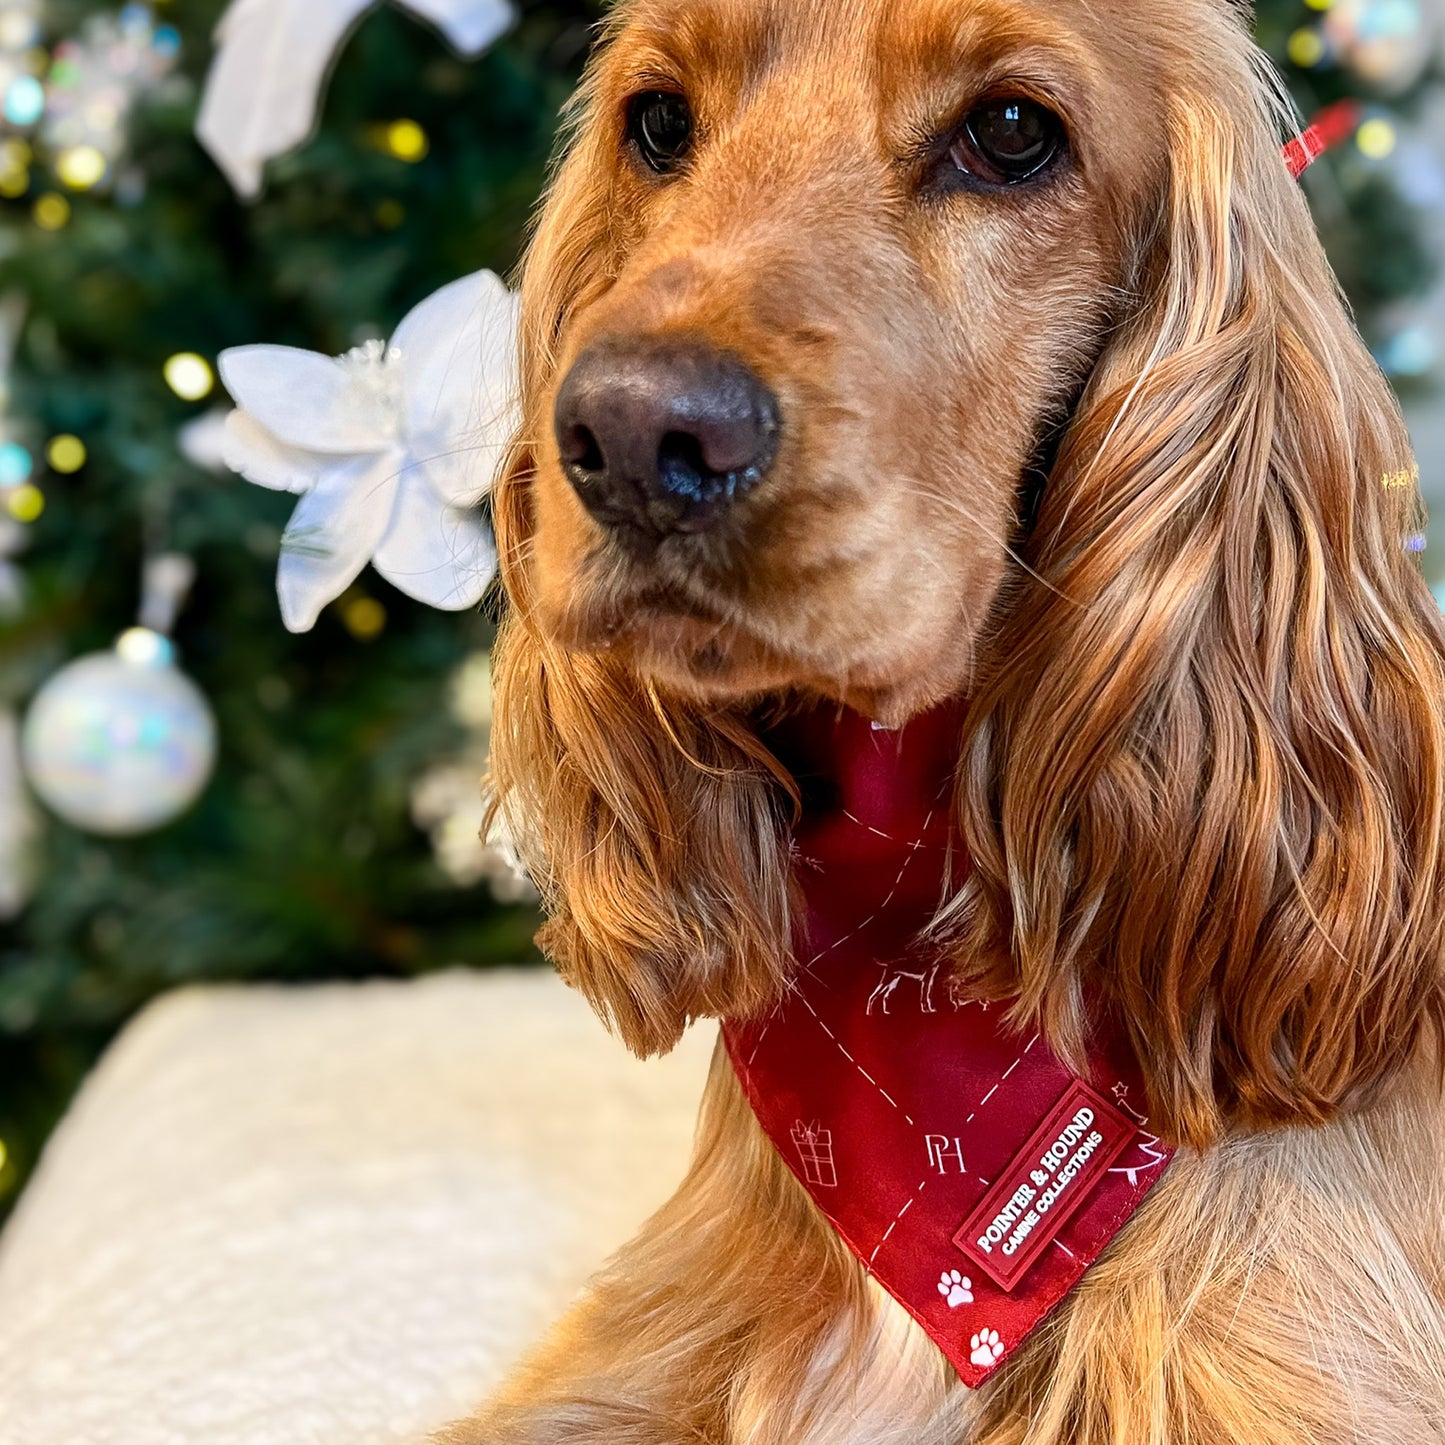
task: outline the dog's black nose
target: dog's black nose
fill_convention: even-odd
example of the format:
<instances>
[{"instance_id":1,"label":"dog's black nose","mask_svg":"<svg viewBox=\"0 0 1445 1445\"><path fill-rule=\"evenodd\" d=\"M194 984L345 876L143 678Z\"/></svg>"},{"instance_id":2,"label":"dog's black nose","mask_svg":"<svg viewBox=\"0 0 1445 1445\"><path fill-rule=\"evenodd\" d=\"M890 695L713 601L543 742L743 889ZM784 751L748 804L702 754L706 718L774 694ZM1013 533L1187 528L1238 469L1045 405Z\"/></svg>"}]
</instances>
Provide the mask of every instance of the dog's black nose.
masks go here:
<instances>
[{"instance_id":1,"label":"dog's black nose","mask_svg":"<svg viewBox=\"0 0 1445 1445\"><path fill-rule=\"evenodd\" d=\"M580 499L597 520L635 542L653 545L671 533L703 533L764 479L776 456L781 414L776 396L740 358L695 342L606 340L584 351L562 384L555 409L555 428L563 466Z\"/></svg>"}]
</instances>

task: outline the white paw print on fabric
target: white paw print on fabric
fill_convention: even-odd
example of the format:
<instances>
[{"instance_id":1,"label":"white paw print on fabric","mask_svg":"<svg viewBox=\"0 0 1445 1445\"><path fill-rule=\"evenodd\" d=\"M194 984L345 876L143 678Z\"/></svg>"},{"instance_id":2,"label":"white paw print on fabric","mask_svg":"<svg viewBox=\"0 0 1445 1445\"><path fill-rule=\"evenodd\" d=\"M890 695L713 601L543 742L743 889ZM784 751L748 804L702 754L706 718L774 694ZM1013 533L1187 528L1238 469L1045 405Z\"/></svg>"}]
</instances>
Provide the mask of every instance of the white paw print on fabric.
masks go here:
<instances>
[{"instance_id":1,"label":"white paw print on fabric","mask_svg":"<svg viewBox=\"0 0 1445 1445\"><path fill-rule=\"evenodd\" d=\"M992 1367L1004 1353L1004 1346L997 1331L985 1330L971 1337L971 1363L977 1366Z\"/></svg>"},{"instance_id":2,"label":"white paw print on fabric","mask_svg":"<svg viewBox=\"0 0 1445 1445\"><path fill-rule=\"evenodd\" d=\"M974 1302L971 1279L962 1275L956 1270L943 1272L937 1290L945 1299L950 1309L955 1309Z\"/></svg>"}]
</instances>

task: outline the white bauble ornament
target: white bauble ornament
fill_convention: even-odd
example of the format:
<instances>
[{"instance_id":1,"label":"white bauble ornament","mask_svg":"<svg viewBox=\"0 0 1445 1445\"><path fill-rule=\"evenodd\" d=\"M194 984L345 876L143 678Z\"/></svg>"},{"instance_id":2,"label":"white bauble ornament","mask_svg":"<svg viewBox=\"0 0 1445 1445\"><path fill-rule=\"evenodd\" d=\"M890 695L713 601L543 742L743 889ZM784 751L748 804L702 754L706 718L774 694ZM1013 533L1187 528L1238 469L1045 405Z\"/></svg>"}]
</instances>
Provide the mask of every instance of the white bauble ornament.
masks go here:
<instances>
[{"instance_id":1,"label":"white bauble ornament","mask_svg":"<svg viewBox=\"0 0 1445 1445\"><path fill-rule=\"evenodd\" d=\"M87 832L110 836L130 836L154 830L177 818L200 796L213 770L217 747L216 725L209 704L197 687L176 668L170 643L161 634L140 627L124 635L114 650L79 658L50 679L33 701L25 721L22 745L26 773L37 794L62 819Z\"/></svg>"}]
</instances>

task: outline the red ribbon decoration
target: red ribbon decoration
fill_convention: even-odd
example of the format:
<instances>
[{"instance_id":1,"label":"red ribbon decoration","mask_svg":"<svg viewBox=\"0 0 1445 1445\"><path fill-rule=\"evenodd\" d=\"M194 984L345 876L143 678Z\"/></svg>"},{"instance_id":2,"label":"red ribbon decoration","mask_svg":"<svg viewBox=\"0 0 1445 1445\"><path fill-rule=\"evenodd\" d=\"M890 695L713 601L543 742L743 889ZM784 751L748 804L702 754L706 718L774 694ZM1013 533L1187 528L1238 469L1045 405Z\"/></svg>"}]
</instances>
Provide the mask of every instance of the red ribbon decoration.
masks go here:
<instances>
[{"instance_id":1,"label":"red ribbon decoration","mask_svg":"<svg viewBox=\"0 0 1445 1445\"><path fill-rule=\"evenodd\" d=\"M1363 117L1363 109L1357 101L1345 100L1336 103L1321 111L1302 135L1291 140L1284 148L1284 155L1291 174L1298 180L1324 154L1351 138L1359 128Z\"/></svg>"}]
</instances>

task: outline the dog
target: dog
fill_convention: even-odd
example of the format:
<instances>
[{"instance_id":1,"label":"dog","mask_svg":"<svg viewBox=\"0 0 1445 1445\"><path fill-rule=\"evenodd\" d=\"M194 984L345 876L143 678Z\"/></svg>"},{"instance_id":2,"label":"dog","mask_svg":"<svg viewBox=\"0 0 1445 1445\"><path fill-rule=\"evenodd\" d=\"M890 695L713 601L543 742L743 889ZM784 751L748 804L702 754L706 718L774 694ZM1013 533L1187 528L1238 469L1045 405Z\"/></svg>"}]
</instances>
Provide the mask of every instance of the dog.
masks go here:
<instances>
[{"instance_id":1,"label":"dog","mask_svg":"<svg viewBox=\"0 0 1445 1445\"><path fill-rule=\"evenodd\" d=\"M1001 999L1066 1059L1086 1048L1094 995L1122 1017L1173 1165L1091 1271L983 1388L971 1390L827 1224L758 1124L725 1057L712 1070L690 1177L494 1403L443 1437L454 1445L1360 1445L1445 1441L1445 1177L1440 1045L1445 907L1445 628L1403 540L1420 525L1408 440L1392 394L1355 331L1281 150L1290 118L1233 0L622 0L608 22L523 270L523 427L494 500L508 611L497 651L493 786L548 904L544 949L637 1054L667 1051L695 1018L763 1018L788 991L795 961L797 780L769 742L768 709L821 700L893 729L950 701L961 705L952 819L971 866L933 920L959 998Z\"/></svg>"}]
</instances>

